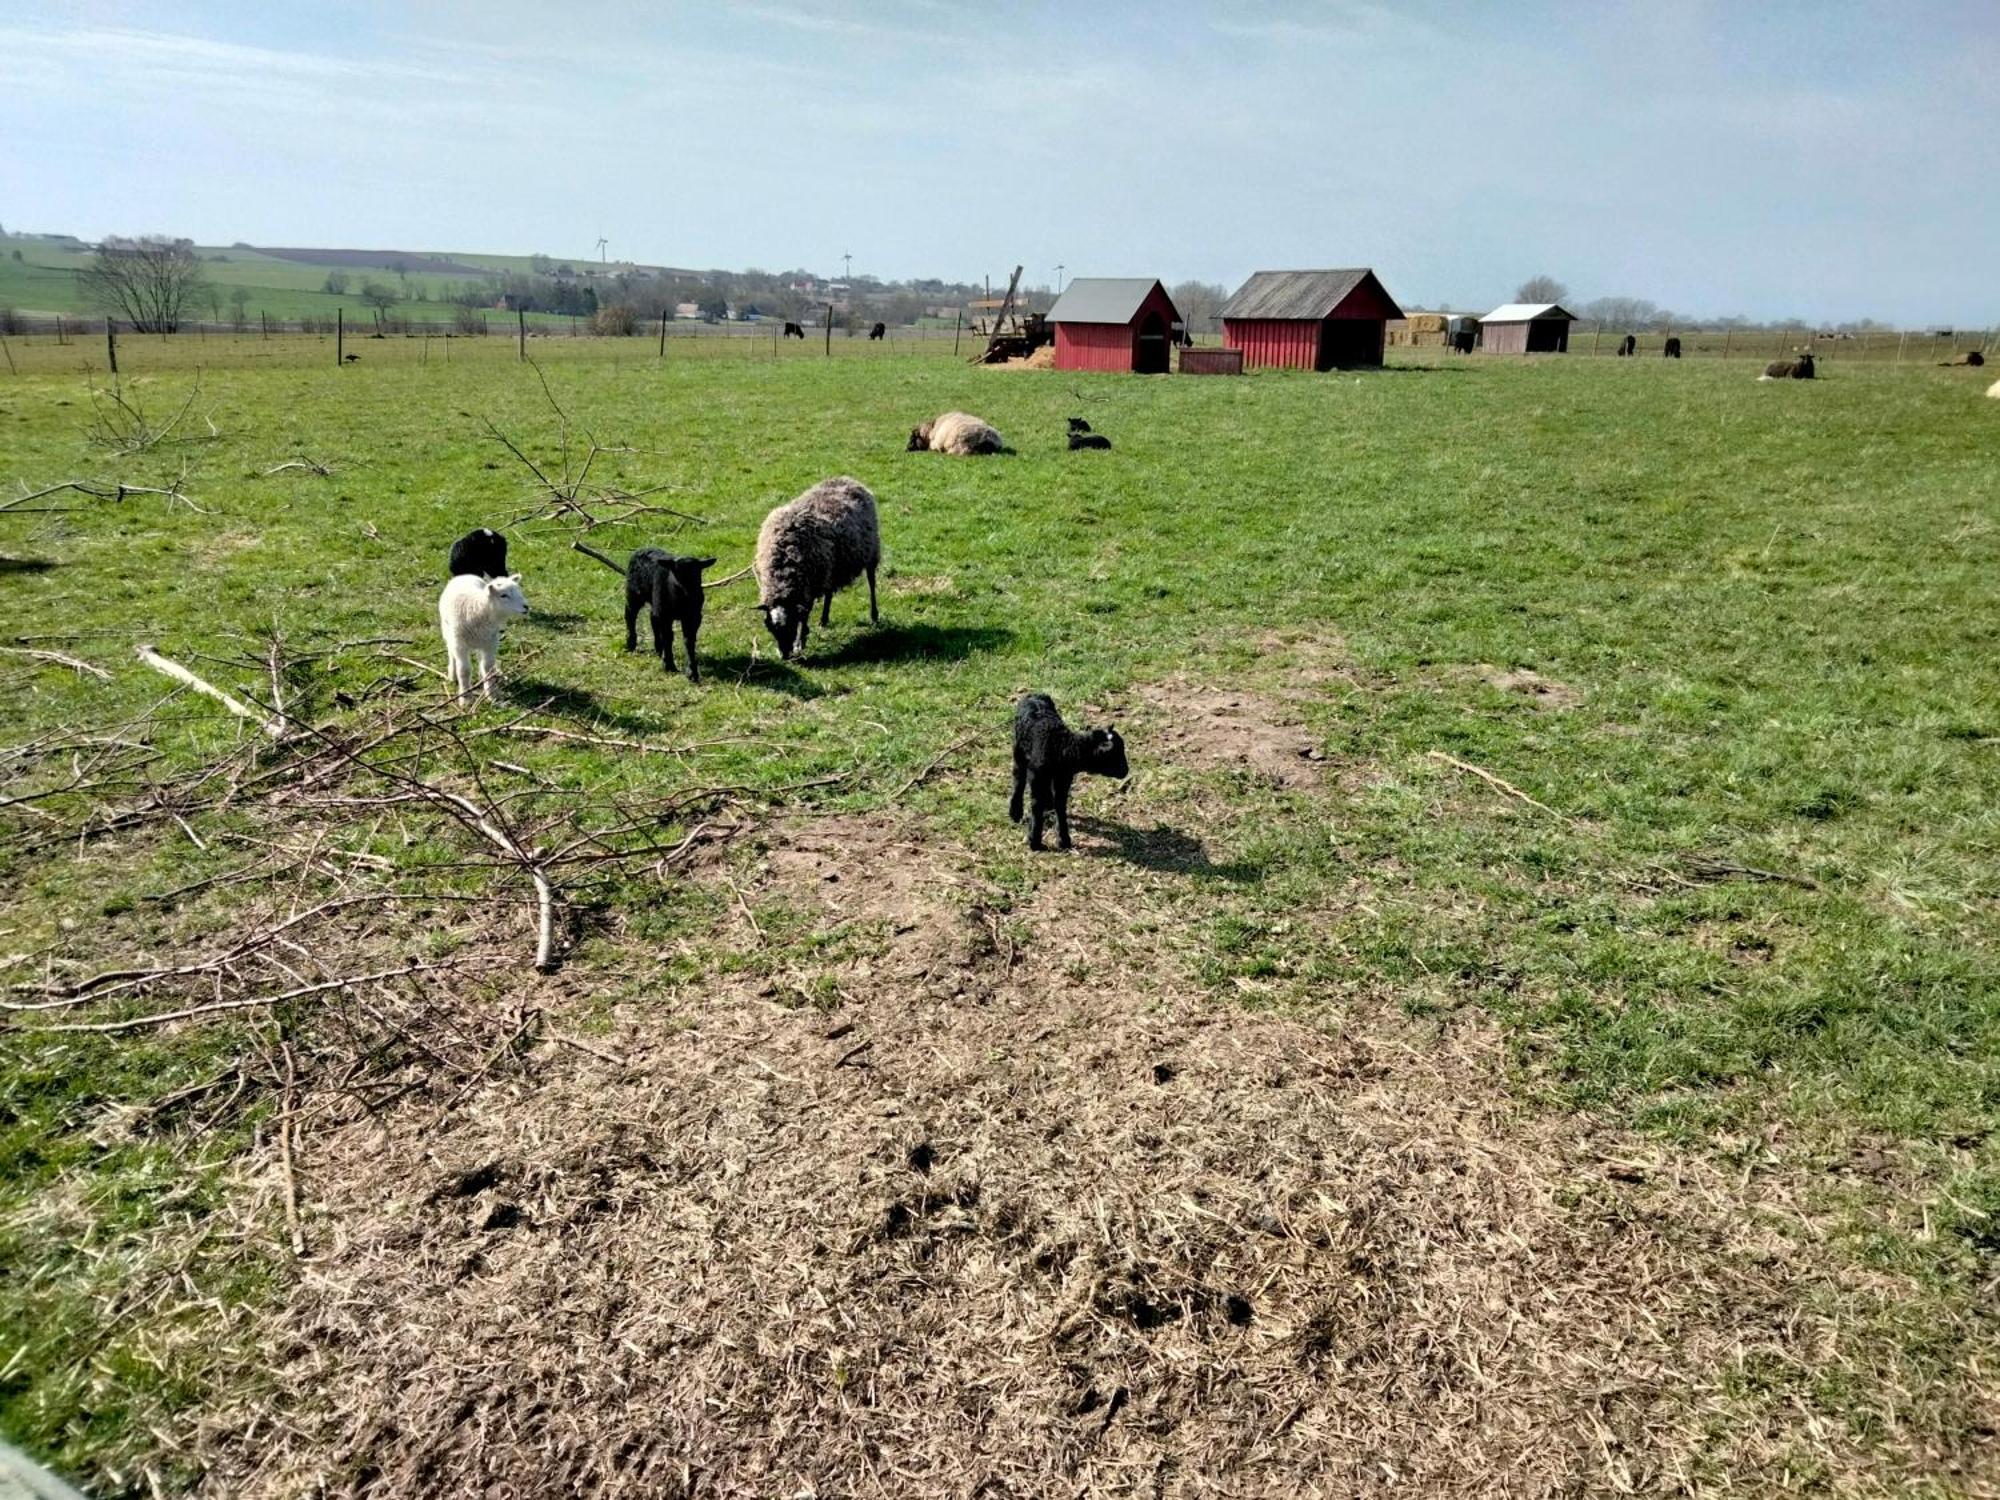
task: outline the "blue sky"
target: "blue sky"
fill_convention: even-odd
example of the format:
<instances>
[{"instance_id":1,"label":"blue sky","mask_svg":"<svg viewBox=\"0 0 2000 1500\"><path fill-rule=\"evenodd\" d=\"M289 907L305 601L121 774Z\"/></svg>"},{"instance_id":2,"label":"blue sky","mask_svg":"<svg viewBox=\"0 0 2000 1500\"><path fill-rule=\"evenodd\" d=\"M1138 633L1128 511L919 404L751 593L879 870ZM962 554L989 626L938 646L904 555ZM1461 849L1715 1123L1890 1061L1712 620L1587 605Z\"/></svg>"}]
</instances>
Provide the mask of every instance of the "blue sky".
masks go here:
<instances>
[{"instance_id":1,"label":"blue sky","mask_svg":"<svg viewBox=\"0 0 2000 1500\"><path fill-rule=\"evenodd\" d=\"M1575 296L1638 295L1690 314L2000 323L2000 2L1564 3L1346 0L1229 5L758 1L734 6L485 0L323 5L0 0L0 222L12 229L186 233L201 241L588 254L602 232L617 256L682 265L836 270L848 250L857 272L978 278L1026 262L1031 283L1076 274L1196 276L1233 285L1254 268L1368 264L1408 303L1487 306L1537 271L1563 279Z\"/></svg>"}]
</instances>

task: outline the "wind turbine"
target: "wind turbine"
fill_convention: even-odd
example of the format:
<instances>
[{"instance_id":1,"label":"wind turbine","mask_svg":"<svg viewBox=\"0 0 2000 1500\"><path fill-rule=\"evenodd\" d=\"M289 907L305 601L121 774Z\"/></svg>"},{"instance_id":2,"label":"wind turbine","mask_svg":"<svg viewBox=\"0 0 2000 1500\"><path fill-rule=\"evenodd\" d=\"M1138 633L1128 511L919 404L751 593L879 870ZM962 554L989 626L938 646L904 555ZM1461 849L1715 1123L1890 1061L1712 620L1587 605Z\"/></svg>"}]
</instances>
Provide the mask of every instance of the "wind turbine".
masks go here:
<instances>
[{"instance_id":1,"label":"wind turbine","mask_svg":"<svg viewBox=\"0 0 2000 1500\"><path fill-rule=\"evenodd\" d=\"M844 252L842 256L844 267L844 280L851 281L851 262L852 258L851 253Z\"/></svg>"},{"instance_id":2,"label":"wind turbine","mask_svg":"<svg viewBox=\"0 0 2000 1500\"><path fill-rule=\"evenodd\" d=\"M601 264L607 264L606 255L608 243L607 239L601 235L596 242L596 246L600 253L600 260Z\"/></svg>"},{"instance_id":3,"label":"wind turbine","mask_svg":"<svg viewBox=\"0 0 2000 1500\"><path fill-rule=\"evenodd\" d=\"M1055 268L1058 274L1058 292L1060 296L1063 289L1063 274L1066 268L1063 263L1058 263Z\"/></svg>"}]
</instances>

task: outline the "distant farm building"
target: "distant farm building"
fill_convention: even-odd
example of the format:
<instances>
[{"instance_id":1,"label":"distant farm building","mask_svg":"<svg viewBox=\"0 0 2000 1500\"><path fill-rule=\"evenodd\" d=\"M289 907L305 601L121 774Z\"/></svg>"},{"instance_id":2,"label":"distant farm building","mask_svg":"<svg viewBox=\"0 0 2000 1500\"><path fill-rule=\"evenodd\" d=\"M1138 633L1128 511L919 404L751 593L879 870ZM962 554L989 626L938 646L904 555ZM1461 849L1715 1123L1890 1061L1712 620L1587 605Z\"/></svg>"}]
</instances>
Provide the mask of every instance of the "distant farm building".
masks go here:
<instances>
[{"instance_id":1,"label":"distant farm building","mask_svg":"<svg viewBox=\"0 0 2000 1500\"><path fill-rule=\"evenodd\" d=\"M1301 368L1323 371L1341 366L1381 365L1388 321L1404 315L1369 268L1312 271L1262 271L1254 274L1221 309L1225 346L1243 351L1248 366Z\"/></svg>"},{"instance_id":2,"label":"distant farm building","mask_svg":"<svg viewBox=\"0 0 2000 1500\"><path fill-rule=\"evenodd\" d=\"M1575 317L1557 304L1516 304L1497 307L1482 319L1480 347L1484 352L1521 354L1566 352L1570 325Z\"/></svg>"},{"instance_id":3,"label":"distant farm building","mask_svg":"<svg viewBox=\"0 0 2000 1500\"><path fill-rule=\"evenodd\" d=\"M1386 327L1386 341L1390 347L1441 347L1446 344L1447 314L1413 312L1403 319L1389 321Z\"/></svg>"},{"instance_id":4,"label":"distant farm building","mask_svg":"<svg viewBox=\"0 0 2000 1500\"><path fill-rule=\"evenodd\" d=\"M1046 318L1055 327L1055 369L1165 374L1169 372L1174 335L1182 320L1159 280L1140 278L1078 278L1071 281Z\"/></svg>"}]
</instances>

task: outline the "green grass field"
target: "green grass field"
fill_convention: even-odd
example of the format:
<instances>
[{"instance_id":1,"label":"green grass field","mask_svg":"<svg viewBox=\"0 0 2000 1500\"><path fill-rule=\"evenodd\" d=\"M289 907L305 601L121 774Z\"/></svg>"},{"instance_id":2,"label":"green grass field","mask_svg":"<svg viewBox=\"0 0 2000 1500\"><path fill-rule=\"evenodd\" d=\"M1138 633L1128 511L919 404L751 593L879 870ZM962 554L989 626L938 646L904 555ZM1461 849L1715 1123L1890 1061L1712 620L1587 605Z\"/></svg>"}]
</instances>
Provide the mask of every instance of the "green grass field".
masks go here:
<instances>
[{"instance_id":1,"label":"green grass field","mask_svg":"<svg viewBox=\"0 0 2000 1500\"><path fill-rule=\"evenodd\" d=\"M1038 898L1150 913L1073 960L1078 982L1303 1035L1491 1036L1516 1122L1584 1122L1651 1154L1646 1188L1551 1186L1552 1213L1638 1223L1618 1193L1665 1193L1663 1223L1682 1212L1664 1183L1714 1183L1724 1220L1767 1229L1770 1245L1727 1250L1774 1290L1771 1325L1834 1329L1815 1358L1784 1342L1724 1355L1690 1334L1655 1398L1711 1389L1683 1447L1628 1431L1622 1459L1575 1472L1576 1493L1615 1489L1619 1462L1682 1491L1993 1494L2000 1268L2000 409L1979 371L1837 366L1815 384L1757 384L1745 362L1407 362L1367 375L1136 379L972 368L939 358L646 360L638 341L550 341L540 363L550 392L608 454L596 471L694 519L599 527L590 542L608 553L655 543L745 566L764 512L820 477L851 472L876 490L887 552L881 626L865 624L865 592L836 602L802 663L782 664L764 637L749 584L716 591L702 636L706 683L623 654L619 583L544 520L526 473L485 424L547 464L559 425L537 376L505 349L458 360L208 359L184 434L134 456L92 445L79 374L0 375L0 500L71 479L178 485L191 503L59 494L0 513L6 714L0 945L16 986L204 950L273 902L323 899L332 888L310 861L270 883L232 875L267 835L237 806L62 839L95 810L235 751L255 731L133 659L137 641L267 702L267 649L280 636L294 713L359 742L384 713L441 697L434 602L450 540L473 524L508 526L534 616L501 649L507 702L457 721L687 747L677 756L495 732L411 761L469 793L470 769L521 798L522 818L664 808L667 844L722 816L687 788L730 787L734 814L781 840L785 817L895 816L915 848L960 852L996 940L1033 949ZM52 1034L30 1013L0 1033L0 1430L100 1488L170 1487L214 1466L290 1356L252 1357L299 1293L271 1186L280 1028L331 1079L376 1042L335 1036L315 1000L130 1034ZM499 994L549 998L576 1036L638 1056L650 1036L719 1047L689 1007L759 993L866 1017L868 944L783 888L661 876L648 861L596 873L560 976L465 981L498 1014ZM1002 816L1012 697L1033 687L1125 729L1135 775L1124 791L1085 782L1086 850L1031 858ZM494 877L462 830L399 827L393 810L292 833L353 852L360 880L465 895ZM475 924L471 910L413 899L343 938L359 953L522 953L521 919ZM16 753L35 742L124 733L157 758L96 791L61 791L77 761ZM1018 451L986 462L903 452L915 421L954 406L993 420ZM1215 721L1268 720L1311 754L1308 780L1202 738ZM302 1202L316 1248L334 1244L335 1153L306 1151ZM382 1105L382 1139L419 1135L489 1086ZM232 1068L256 1075L232 1108L161 1103ZM127 383L157 415L190 391L191 373L158 368ZM1111 454L1062 449L1063 418L1086 415ZM1385 1384L1378 1404L1413 1429L1423 1403ZM1582 1385L1552 1417L1582 1424L1593 1397ZM235 1493L304 1492L267 1472ZM339 1278L340 1253L317 1248L314 1276ZM20 651L76 656L108 680Z\"/></svg>"}]
</instances>

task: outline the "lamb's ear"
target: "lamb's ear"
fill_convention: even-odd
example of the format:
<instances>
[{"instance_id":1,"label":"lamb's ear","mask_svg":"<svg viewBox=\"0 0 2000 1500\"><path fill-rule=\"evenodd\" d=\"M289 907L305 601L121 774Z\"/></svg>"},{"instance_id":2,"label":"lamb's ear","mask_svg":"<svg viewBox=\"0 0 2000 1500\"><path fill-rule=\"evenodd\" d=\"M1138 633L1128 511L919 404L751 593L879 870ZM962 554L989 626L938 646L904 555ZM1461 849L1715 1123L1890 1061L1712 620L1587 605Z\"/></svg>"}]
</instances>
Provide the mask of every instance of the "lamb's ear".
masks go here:
<instances>
[{"instance_id":1,"label":"lamb's ear","mask_svg":"<svg viewBox=\"0 0 2000 1500\"><path fill-rule=\"evenodd\" d=\"M716 558L711 557L709 558L693 559L692 566L698 570L702 570L713 566L718 562Z\"/></svg>"}]
</instances>

